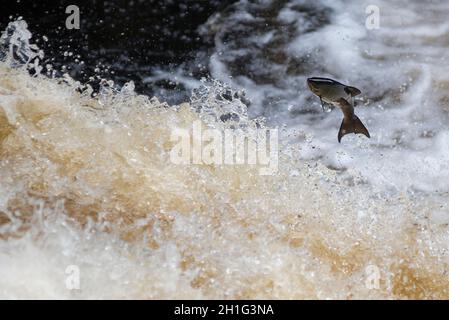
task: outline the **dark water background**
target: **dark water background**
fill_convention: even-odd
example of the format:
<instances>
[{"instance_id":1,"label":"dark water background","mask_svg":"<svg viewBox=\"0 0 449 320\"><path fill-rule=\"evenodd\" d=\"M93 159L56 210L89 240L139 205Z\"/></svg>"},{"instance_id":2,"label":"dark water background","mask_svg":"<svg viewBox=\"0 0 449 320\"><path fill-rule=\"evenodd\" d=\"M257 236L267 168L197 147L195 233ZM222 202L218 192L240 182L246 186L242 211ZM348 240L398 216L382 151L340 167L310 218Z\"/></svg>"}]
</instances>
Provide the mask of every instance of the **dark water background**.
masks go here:
<instances>
[{"instance_id":1,"label":"dark water background","mask_svg":"<svg viewBox=\"0 0 449 320\"><path fill-rule=\"evenodd\" d=\"M170 71L180 67L190 76L197 79L208 75L207 58L213 44L210 39L200 36L198 29L211 15L224 9L236 0L207 0L202 1L182 0L135 0L129 1L119 0L101 1L97 0L83 1L77 0L45 1L22 0L8 1L8 5L3 5L0 14L0 27L3 31L9 22L21 16L28 24L33 36L33 40L45 53L44 66L49 62L56 70L68 72L76 80L96 86L97 80L88 80L92 75L114 80L119 85L131 80L135 82L137 92L152 95L162 96L172 102L183 101L188 93L182 84L163 79L144 83L142 79L151 75L156 68ZM68 5L77 5L80 9L80 29L67 29L64 24L68 16L65 12ZM43 40L43 36L47 37L48 41ZM70 51L71 55L63 54Z\"/></svg>"}]
</instances>

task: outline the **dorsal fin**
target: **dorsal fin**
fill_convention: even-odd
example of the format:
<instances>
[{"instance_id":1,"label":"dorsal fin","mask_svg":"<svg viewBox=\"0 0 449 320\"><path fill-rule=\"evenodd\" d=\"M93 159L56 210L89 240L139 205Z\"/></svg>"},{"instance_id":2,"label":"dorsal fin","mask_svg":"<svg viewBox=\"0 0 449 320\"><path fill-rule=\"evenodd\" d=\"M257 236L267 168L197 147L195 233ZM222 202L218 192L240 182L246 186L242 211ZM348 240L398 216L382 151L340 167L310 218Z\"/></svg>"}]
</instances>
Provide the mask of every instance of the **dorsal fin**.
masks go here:
<instances>
[{"instance_id":1,"label":"dorsal fin","mask_svg":"<svg viewBox=\"0 0 449 320\"><path fill-rule=\"evenodd\" d=\"M344 91L345 89L345 92L353 97L358 95L361 94L361 91L358 89L354 87L349 86L345 86Z\"/></svg>"}]
</instances>

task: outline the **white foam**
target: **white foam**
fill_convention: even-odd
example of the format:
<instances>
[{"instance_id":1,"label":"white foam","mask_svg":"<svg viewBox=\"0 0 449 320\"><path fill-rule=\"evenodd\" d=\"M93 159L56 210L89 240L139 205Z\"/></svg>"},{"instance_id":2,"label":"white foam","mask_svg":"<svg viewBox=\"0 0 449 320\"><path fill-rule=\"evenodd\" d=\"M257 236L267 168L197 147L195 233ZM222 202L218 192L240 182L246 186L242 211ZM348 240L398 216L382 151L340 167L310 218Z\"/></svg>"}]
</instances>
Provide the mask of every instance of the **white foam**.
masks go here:
<instances>
[{"instance_id":1,"label":"white foam","mask_svg":"<svg viewBox=\"0 0 449 320\"><path fill-rule=\"evenodd\" d=\"M215 121L222 112L235 111L244 125L255 125L247 116L247 111L240 99L224 100L217 95L228 89L215 81L204 84L191 103L171 108L155 99L137 95L130 84L120 91L104 86L96 99L78 92L80 86L75 81L30 77L26 71L0 62L0 156L0 224L0 297L5 298L347 298L449 298L447 273L449 236L447 232L448 150L444 96L448 83L446 70L438 63L437 53L445 48L431 48L421 37L426 32L402 34L410 43L410 50L394 39L396 24L384 25L380 31L364 31L363 3L323 1L320 8L331 7L329 25L303 34L300 29L307 25L294 22L298 32L280 48L287 55L274 66L255 60L253 67L273 76L274 83L241 75L230 78L236 87L245 87L254 100L249 115L267 114L271 124L283 124L278 175L258 176L256 168L241 166L177 166L168 161L171 128L189 128L194 121L202 120L204 125L220 128L224 123ZM364 96L356 112L372 133L371 141L362 136L345 136L342 144L337 143L336 135L342 117L338 109L323 115L319 104L305 88L305 70L316 76L330 76L362 88ZM249 48L230 49L217 37L217 51L211 62L214 76L229 81L231 60ZM431 27L430 21L419 19L420 3L398 9L382 0L382 11L409 12L403 22ZM247 11L246 2L241 2L228 22L239 27L239 19L260 23L260 19ZM67 266L80 267L80 290L67 289ZM381 276L380 288L373 289L366 286L367 266L377 266ZM283 21L291 22L295 6L303 1L291 1L283 13ZM302 71L286 71L294 58L305 58ZM281 39L284 34L264 30L268 42ZM313 23L303 11L302 20L310 27ZM290 111L279 108L285 103L293 106ZM444 13L448 5L441 4L436 8ZM270 0L260 5L269 8Z\"/></svg>"},{"instance_id":2,"label":"white foam","mask_svg":"<svg viewBox=\"0 0 449 320\"><path fill-rule=\"evenodd\" d=\"M219 50L226 54L211 58L212 73L215 77L246 89L253 102L249 113L254 116L262 114L273 124L285 123L293 127L307 130L314 138L313 143L320 145L319 152L323 158L333 158L336 150L342 148L355 160L346 164L357 170L373 183L381 187L385 179L378 179L381 167L398 189L405 190L419 186L430 192L433 185L435 190L449 190L449 184L445 182L448 172L442 161L446 157L447 147L435 151L440 144L432 140L443 134L448 122L447 109L446 91L449 73L446 67L448 27L444 17L449 13L449 5L442 3L397 2L380 1L376 3L380 10L380 29L368 30L365 26L365 8L373 3L366 1L318 1L308 7L317 8L317 12L331 11L329 15L330 22L304 34L311 19L304 21L303 1L291 1L278 12L279 21L287 26L294 25L297 33L276 50L286 55L282 67L273 63L272 75L278 80L276 84L258 84L244 75L229 77L231 73L228 67L236 58L231 44L224 44L217 39ZM305 79L311 76L330 77L363 90L355 112L367 126L372 136L371 140L345 136L341 146L336 146L336 137L342 114L337 108L330 114L323 114L312 118L305 110L320 110L318 99L306 88ZM288 62L299 57L308 72L288 75L286 71ZM221 20L222 28L235 29L244 28L236 15ZM259 48L250 45L238 48L257 59L265 59L258 54ZM256 5L240 3L236 12L254 12ZM285 35L276 32L271 39L278 42ZM269 25L265 28L273 33L277 26ZM261 60L261 68L271 67ZM430 158L435 165L426 166ZM310 158L304 152L303 159ZM269 42L263 50L268 50Z\"/></svg>"}]
</instances>

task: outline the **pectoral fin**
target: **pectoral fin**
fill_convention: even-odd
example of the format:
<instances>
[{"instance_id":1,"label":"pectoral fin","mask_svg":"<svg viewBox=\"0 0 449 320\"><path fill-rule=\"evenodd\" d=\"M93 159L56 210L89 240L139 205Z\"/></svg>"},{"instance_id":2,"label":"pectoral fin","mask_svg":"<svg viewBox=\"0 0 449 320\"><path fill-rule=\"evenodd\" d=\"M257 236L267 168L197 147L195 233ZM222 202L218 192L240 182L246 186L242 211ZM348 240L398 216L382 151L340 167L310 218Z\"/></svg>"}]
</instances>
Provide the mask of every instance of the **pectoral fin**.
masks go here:
<instances>
[{"instance_id":1,"label":"pectoral fin","mask_svg":"<svg viewBox=\"0 0 449 320\"><path fill-rule=\"evenodd\" d=\"M353 97L358 95L361 94L361 91L358 89L354 87L348 86L347 85L344 89L345 92Z\"/></svg>"},{"instance_id":2,"label":"pectoral fin","mask_svg":"<svg viewBox=\"0 0 449 320\"><path fill-rule=\"evenodd\" d=\"M334 108L334 106L332 104L324 102L320 96L320 99L321 105L323 112L325 112L329 111L329 110Z\"/></svg>"},{"instance_id":3,"label":"pectoral fin","mask_svg":"<svg viewBox=\"0 0 449 320\"><path fill-rule=\"evenodd\" d=\"M343 136L350 133L361 134L362 134L370 138L370 135L367 129L356 115L355 116L354 114L352 118L346 117L343 119L338 135L338 139L339 143L340 143Z\"/></svg>"}]
</instances>

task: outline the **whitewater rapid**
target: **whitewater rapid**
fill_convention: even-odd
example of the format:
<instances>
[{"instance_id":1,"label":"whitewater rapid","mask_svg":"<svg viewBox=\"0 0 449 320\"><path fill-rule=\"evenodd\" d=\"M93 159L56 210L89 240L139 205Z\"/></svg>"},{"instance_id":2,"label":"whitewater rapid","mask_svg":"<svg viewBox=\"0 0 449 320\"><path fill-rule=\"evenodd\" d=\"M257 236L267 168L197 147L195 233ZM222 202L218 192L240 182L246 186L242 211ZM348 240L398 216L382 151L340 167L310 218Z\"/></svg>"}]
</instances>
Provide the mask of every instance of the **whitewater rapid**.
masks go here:
<instances>
[{"instance_id":1,"label":"whitewater rapid","mask_svg":"<svg viewBox=\"0 0 449 320\"><path fill-rule=\"evenodd\" d=\"M325 299L384 298L448 298L449 212L447 206L449 161L447 119L446 24L442 18L449 7L441 1L424 8L419 2L377 2L390 19L381 19L381 29L370 32L365 27L364 3L329 1L308 2L287 0L271 9L269 0L256 5L242 0L230 11L214 17L203 27L248 35L255 47L236 49L233 40L214 33L217 52L211 59L212 75L240 90L244 88L252 101L248 111L241 99L220 99L228 88L217 82L205 82L191 101L174 107L134 92L131 82L120 90L104 85L96 97L90 89L66 77L61 79L29 74L25 67L11 66L10 61L0 61L0 298L243 298ZM195 121L201 121L205 127L222 129L225 124L217 119L229 110L238 115L237 125L256 126L255 117L264 116L267 122L257 120L257 125L280 128L279 171L273 176L260 176L257 166L176 165L170 162L171 136L173 128L190 129ZM363 97L355 111L369 128L372 138L346 136L340 145L335 139L342 116L338 109L326 114L305 87L305 77L316 74L336 78L363 89ZM282 54L274 51L266 69L254 66L253 72L263 72L272 79L232 74L232 63L238 56L282 48ZM251 10L266 10L273 33L256 36L244 28L265 25ZM79 289L68 288L67 282L73 265L79 272ZM290 33L276 33L276 20L293 25ZM303 70L287 69L295 60ZM279 47L279 36L289 35ZM311 17L321 17L315 24Z\"/></svg>"},{"instance_id":2,"label":"whitewater rapid","mask_svg":"<svg viewBox=\"0 0 449 320\"><path fill-rule=\"evenodd\" d=\"M321 160L327 166L344 172L349 168L357 169L374 184L399 192L412 189L417 191L447 193L449 177L447 145L449 124L447 91L448 75L448 49L447 44L449 25L446 19L449 7L446 1L378 1L375 5L380 11L378 30L366 28L368 17L366 9L373 4L369 1L298 1L265 1L259 2L239 1L223 13L216 14L202 29L203 35L214 38L216 51L211 58L211 72L214 78L227 82L238 88L245 88L252 103L249 109L251 117L265 116L271 125L287 125L292 131L291 141L302 144L301 160ZM341 145L335 142L342 115L339 110L323 114L318 99L311 94L306 85L306 79L312 76L330 77L362 89L355 112L367 126L372 136L370 140L354 135L347 136Z\"/></svg>"}]
</instances>

